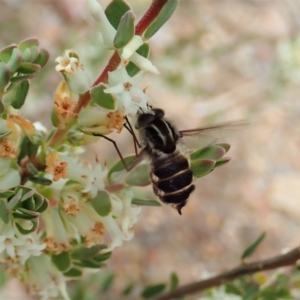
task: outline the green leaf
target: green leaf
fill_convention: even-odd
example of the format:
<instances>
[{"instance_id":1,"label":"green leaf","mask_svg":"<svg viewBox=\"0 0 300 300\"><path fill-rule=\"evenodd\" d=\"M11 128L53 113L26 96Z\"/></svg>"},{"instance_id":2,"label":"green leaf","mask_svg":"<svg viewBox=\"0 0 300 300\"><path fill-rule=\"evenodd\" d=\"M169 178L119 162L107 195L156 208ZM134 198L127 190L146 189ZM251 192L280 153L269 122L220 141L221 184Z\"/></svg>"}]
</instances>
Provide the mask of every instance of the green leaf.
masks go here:
<instances>
[{"instance_id":1,"label":"green leaf","mask_svg":"<svg viewBox=\"0 0 300 300\"><path fill-rule=\"evenodd\" d=\"M140 165L135 168L130 172L125 181L128 185L135 186L146 186L150 184L149 175L150 171L150 167L149 164L143 164L141 165Z\"/></svg>"},{"instance_id":2,"label":"green leaf","mask_svg":"<svg viewBox=\"0 0 300 300\"><path fill-rule=\"evenodd\" d=\"M13 48L12 51L11 55L8 61L6 63L9 68L12 75L19 67L22 61L22 52L17 48Z\"/></svg>"},{"instance_id":3,"label":"green leaf","mask_svg":"<svg viewBox=\"0 0 300 300\"><path fill-rule=\"evenodd\" d=\"M25 74L32 74L38 72L41 68L41 66L37 64L29 62L22 62L19 67L18 70L18 72Z\"/></svg>"},{"instance_id":4,"label":"green leaf","mask_svg":"<svg viewBox=\"0 0 300 300\"><path fill-rule=\"evenodd\" d=\"M6 206L8 210L12 210L18 203L21 199L22 195L22 190L20 189L8 202Z\"/></svg>"},{"instance_id":5,"label":"green leaf","mask_svg":"<svg viewBox=\"0 0 300 300\"><path fill-rule=\"evenodd\" d=\"M90 202L92 206L95 210L100 216L108 216L112 209L112 207L109 194L105 191L98 191L98 193L95 198L93 198Z\"/></svg>"},{"instance_id":6,"label":"green leaf","mask_svg":"<svg viewBox=\"0 0 300 300\"><path fill-rule=\"evenodd\" d=\"M102 262L110 258L111 254L111 252L107 252L105 253L96 255L93 259L94 260L98 262Z\"/></svg>"},{"instance_id":7,"label":"green leaf","mask_svg":"<svg viewBox=\"0 0 300 300\"><path fill-rule=\"evenodd\" d=\"M78 269L74 268L71 268L71 269L64 273L62 274L65 276L71 278L77 278L82 276L82 271Z\"/></svg>"},{"instance_id":8,"label":"green leaf","mask_svg":"<svg viewBox=\"0 0 300 300\"><path fill-rule=\"evenodd\" d=\"M206 175L212 171L214 167L216 162L213 160L205 159L201 159L199 160L193 160L191 163L191 167L190 167L193 172L193 175L197 178L199 178Z\"/></svg>"},{"instance_id":9,"label":"green leaf","mask_svg":"<svg viewBox=\"0 0 300 300\"><path fill-rule=\"evenodd\" d=\"M3 62L0 62L0 95L5 89L10 80L10 70L8 66Z\"/></svg>"},{"instance_id":10,"label":"green leaf","mask_svg":"<svg viewBox=\"0 0 300 300\"><path fill-rule=\"evenodd\" d=\"M230 144L226 143L220 143L215 145L218 146L222 147L225 151L227 153L230 149L231 148Z\"/></svg>"},{"instance_id":11,"label":"green leaf","mask_svg":"<svg viewBox=\"0 0 300 300\"><path fill-rule=\"evenodd\" d=\"M130 283L123 289L122 293L121 291L122 296L129 296L132 292L134 288L135 284L134 283Z\"/></svg>"},{"instance_id":12,"label":"green leaf","mask_svg":"<svg viewBox=\"0 0 300 300\"><path fill-rule=\"evenodd\" d=\"M35 74L25 74L27 75L23 75L15 76L10 78L11 83L16 83L21 82L27 79L29 79L35 76Z\"/></svg>"},{"instance_id":13,"label":"green leaf","mask_svg":"<svg viewBox=\"0 0 300 300\"><path fill-rule=\"evenodd\" d=\"M117 32L113 42L113 44L116 49L120 49L127 45L134 35L134 16L132 12L133 11L127 11L122 17L118 26Z\"/></svg>"},{"instance_id":14,"label":"green leaf","mask_svg":"<svg viewBox=\"0 0 300 300\"><path fill-rule=\"evenodd\" d=\"M242 296L243 294L242 288L241 290L235 283L229 282L225 284L225 287L226 293L231 294L239 295Z\"/></svg>"},{"instance_id":15,"label":"green leaf","mask_svg":"<svg viewBox=\"0 0 300 300\"><path fill-rule=\"evenodd\" d=\"M148 200L133 198L131 203L136 205L143 206L162 206L162 205L159 201L155 200Z\"/></svg>"},{"instance_id":16,"label":"green leaf","mask_svg":"<svg viewBox=\"0 0 300 300\"><path fill-rule=\"evenodd\" d=\"M141 296L145 299L147 299L156 296L160 294L165 290L166 286L166 284L155 284L157 285L152 285L145 288L142 293Z\"/></svg>"},{"instance_id":17,"label":"green leaf","mask_svg":"<svg viewBox=\"0 0 300 300\"><path fill-rule=\"evenodd\" d=\"M35 156L36 152L37 153L39 146L40 145L33 144L31 140L26 136L24 136L24 137L21 144L21 149L18 158L18 162L20 165L21 160L24 158L28 156L29 157Z\"/></svg>"},{"instance_id":18,"label":"green leaf","mask_svg":"<svg viewBox=\"0 0 300 300\"><path fill-rule=\"evenodd\" d=\"M1 200L0 201L0 217L3 222L7 224L8 224L9 220L9 211L6 207L6 205L5 201Z\"/></svg>"},{"instance_id":19,"label":"green leaf","mask_svg":"<svg viewBox=\"0 0 300 300\"><path fill-rule=\"evenodd\" d=\"M125 1L121 0L112 0L109 5L106 7L105 12L107 18L113 27L116 29L118 28L120 21L122 17L127 11L131 9L130 7Z\"/></svg>"},{"instance_id":20,"label":"green leaf","mask_svg":"<svg viewBox=\"0 0 300 300\"><path fill-rule=\"evenodd\" d=\"M36 64L40 65L41 68L45 67L45 65L46 65L48 61L50 56L49 52L44 49L40 49L40 51L38 57L32 62L35 64Z\"/></svg>"},{"instance_id":21,"label":"green leaf","mask_svg":"<svg viewBox=\"0 0 300 300\"><path fill-rule=\"evenodd\" d=\"M71 258L75 260L85 260L93 258L102 250L106 248L106 245L102 245L104 244L100 245L95 245L90 248L82 247L79 248L72 251L71 254Z\"/></svg>"},{"instance_id":22,"label":"green leaf","mask_svg":"<svg viewBox=\"0 0 300 300\"><path fill-rule=\"evenodd\" d=\"M43 212L47 209L48 205L48 201L45 199L47 198L43 198L43 202L41 206L38 208L36 208L36 212L41 213ZM37 195L33 196L36 197L36 196Z\"/></svg>"},{"instance_id":23,"label":"green leaf","mask_svg":"<svg viewBox=\"0 0 300 300\"><path fill-rule=\"evenodd\" d=\"M106 89L106 86L101 83L100 84L92 88L90 92L91 97L94 103L95 103L103 108L110 110L114 110L116 107L116 101L112 94L106 93L105 94L104 89Z\"/></svg>"},{"instance_id":24,"label":"green leaf","mask_svg":"<svg viewBox=\"0 0 300 300\"><path fill-rule=\"evenodd\" d=\"M0 198L5 199L7 199L13 196L15 193L14 191L8 191L10 190L5 191L1 190L3 191L0 191Z\"/></svg>"},{"instance_id":25,"label":"green leaf","mask_svg":"<svg viewBox=\"0 0 300 300\"><path fill-rule=\"evenodd\" d=\"M108 178L110 178L112 174L112 173L117 172L119 172L125 169L124 165L121 160L115 164L110 170L108 174ZM134 160L136 156L134 155L126 157L125 156L124 160L127 166L131 161L133 161Z\"/></svg>"},{"instance_id":26,"label":"green leaf","mask_svg":"<svg viewBox=\"0 0 300 300\"><path fill-rule=\"evenodd\" d=\"M102 263L92 260L84 260L80 261L74 261L74 265L79 267L86 268L91 268L98 269L102 267Z\"/></svg>"},{"instance_id":27,"label":"green leaf","mask_svg":"<svg viewBox=\"0 0 300 300\"><path fill-rule=\"evenodd\" d=\"M255 283L250 283L245 289L243 293L243 299L248 300L256 300L258 296L259 290L259 285Z\"/></svg>"},{"instance_id":28,"label":"green leaf","mask_svg":"<svg viewBox=\"0 0 300 300\"><path fill-rule=\"evenodd\" d=\"M29 173L33 175L38 175L39 172L35 165L31 162L28 162L26 166L26 168Z\"/></svg>"},{"instance_id":29,"label":"green leaf","mask_svg":"<svg viewBox=\"0 0 300 300\"><path fill-rule=\"evenodd\" d=\"M226 157L223 158L216 162L214 169L215 168L216 168L228 163L231 159L232 158Z\"/></svg>"},{"instance_id":30,"label":"green leaf","mask_svg":"<svg viewBox=\"0 0 300 300\"><path fill-rule=\"evenodd\" d=\"M101 292L104 293L108 292L108 291L112 285L112 284L114 280L115 276L112 272L110 275L109 273L102 283L101 288Z\"/></svg>"},{"instance_id":31,"label":"green leaf","mask_svg":"<svg viewBox=\"0 0 300 300\"><path fill-rule=\"evenodd\" d=\"M47 202L44 197L36 193L35 194L35 190L32 190L34 194L33 193L33 197L32 197L34 201L35 211L36 211L41 208L44 202Z\"/></svg>"},{"instance_id":32,"label":"green leaf","mask_svg":"<svg viewBox=\"0 0 300 300\"><path fill-rule=\"evenodd\" d=\"M30 48L34 46L38 47L39 46L39 42L37 38L33 37L31 37L26 39L25 39L21 41L18 45L18 47L22 52L26 50L28 48Z\"/></svg>"},{"instance_id":33,"label":"green leaf","mask_svg":"<svg viewBox=\"0 0 300 300\"><path fill-rule=\"evenodd\" d=\"M140 68L133 63L132 62L128 62L130 63L126 66L126 70L129 76L133 77L135 75L140 71ZM148 43L144 43L140 48L138 48L136 52L142 56L146 58L148 58L150 53L150 47Z\"/></svg>"},{"instance_id":34,"label":"green leaf","mask_svg":"<svg viewBox=\"0 0 300 300\"><path fill-rule=\"evenodd\" d=\"M241 257L242 260L246 258L251 256L255 251L260 244L263 240L265 238L266 234L264 231L263 233L261 233L259 237L248 247L247 248L243 253Z\"/></svg>"},{"instance_id":35,"label":"green leaf","mask_svg":"<svg viewBox=\"0 0 300 300\"><path fill-rule=\"evenodd\" d=\"M221 147L217 145L213 145L213 146L206 147L198 150L194 152L194 153L190 155L190 159L192 160L203 159L209 159L217 161L223 157L225 155L226 151Z\"/></svg>"},{"instance_id":36,"label":"green leaf","mask_svg":"<svg viewBox=\"0 0 300 300\"><path fill-rule=\"evenodd\" d=\"M8 63L11 58L13 52L16 47L17 49L17 44L12 44L10 45L5 47L0 50L0 61L5 62L3 63Z\"/></svg>"},{"instance_id":37,"label":"green leaf","mask_svg":"<svg viewBox=\"0 0 300 300\"><path fill-rule=\"evenodd\" d=\"M15 98L13 102L12 101L12 106L16 109L20 109L23 105L27 96L29 88L29 79L22 81L15 90Z\"/></svg>"},{"instance_id":38,"label":"green leaf","mask_svg":"<svg viewBox=\"0 0 300 300\"><path fill-rule=\"evenodd\" d=\"M31 182L33 182L37 184L48 186L52 184L52 181L49 179L42 177L37 177L33 176L28 178Z\"/></svg>"},{"instance_id":39,"label":"green leaf","mask_svg":"<svg viewBox=\"0 0 300 300\"><path fill-rule=\"evenodd\" d=\"M174 272L172 272L170 278L170 289L171 291L176 289L177 288L179 284L179 280L178 275Z\"/></svg>"},{"instance_id":40,"label":"green leaf","mask_svg":"<svg viewBox=\"0 0 300 300\"><path fill-rule=\"evenodd\" d=\"M52 254L51 259L53 263L58 269L59 271L64 272L68 270L71 266L71 261L70 256L68 252L63 252L57 255L53 255Z\"/></svg>"},{"instance_id":41,"label":"green leaf","mask_svg":"<svg viewBox=\"0 0 300 300\"><path fill-rule=\"evenodd\" d=\"M33 232L37 229L38 225L38 220L34 219L36 220L31 220L32 226L30 229L26 228L24 228L17 222L15 222L16 226L20 233L24 235L29 234Z\"/></svg>"},{"instance_id":42,"label":"green leaf","mask_svg":"<svg viewBox=\"0 0 300 300\"><path fill-rule=\"evenodd\" d=\"M144 38L147 39L151 38L165 23L171 17L175 10L178 4L178 0L168 0L168 1L164 6L162 9L159 14L148 27L144 34Z\"/></svg>"}]
</instances>

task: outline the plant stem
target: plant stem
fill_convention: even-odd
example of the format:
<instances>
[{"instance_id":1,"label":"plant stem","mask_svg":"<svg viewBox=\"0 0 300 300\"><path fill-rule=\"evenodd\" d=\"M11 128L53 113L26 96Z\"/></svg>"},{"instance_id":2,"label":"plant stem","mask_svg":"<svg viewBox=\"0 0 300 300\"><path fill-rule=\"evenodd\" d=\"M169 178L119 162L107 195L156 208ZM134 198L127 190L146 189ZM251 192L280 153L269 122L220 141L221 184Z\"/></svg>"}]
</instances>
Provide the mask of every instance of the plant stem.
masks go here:
<instances>
[{"instance_id":1,"label":"plant stem","mask_svg":"<svg viewBox=\"0 0 300 300\"><path fill-rule=\"evenodd\" d=\"M211 278L186 285L178 288L170 292L156 298L155 300L168 300L178 298L190 294L194 294L209 288L218 286L230 281L248 274L252 274L257 272L274 269L281 267L293 265L300 259L300 247L297 247L286 253L278 255L274 257L268 259L246 264L243 264L229 271L220 274Z\"/></svg>"}]
</instances>

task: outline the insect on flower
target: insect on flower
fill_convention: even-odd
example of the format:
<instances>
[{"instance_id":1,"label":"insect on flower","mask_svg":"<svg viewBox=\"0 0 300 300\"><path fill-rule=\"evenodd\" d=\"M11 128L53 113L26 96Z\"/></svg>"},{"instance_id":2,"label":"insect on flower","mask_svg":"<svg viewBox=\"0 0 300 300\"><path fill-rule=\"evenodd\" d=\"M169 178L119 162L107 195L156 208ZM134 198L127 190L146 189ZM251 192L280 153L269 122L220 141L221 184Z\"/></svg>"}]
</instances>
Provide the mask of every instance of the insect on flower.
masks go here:
<instances>
[{"instance_id":1,"label":"insect on flower","mask_svg":"<svg viewBox=\"0 0 300 300\"><path fill-rule=\"evenodd\" d=\"M127 165L115 141L103 135L103 137L113 143L126 170L130 171L140 163L144 158L149 157L151 166L150 179L152 184L154 193L163 203L172 204L177 210L180 215L183 207L185 206L190 195L195 189L193 172L191 169L189 159L178 149L184 137L192 137L200 139L206 136L213 136L216 132L233 128L237 128L244 124L240 122L234 122L207 127L184 130L179 130L166 119L164 110L157 108L153 108L149 106L147 112L139 111L135 127L139 134L139 139L137 139L133 130L127 118L124 127L132 134L135 145L135 150L138 146L141 150L132 161Z\"/></svg>"}]
</instances>

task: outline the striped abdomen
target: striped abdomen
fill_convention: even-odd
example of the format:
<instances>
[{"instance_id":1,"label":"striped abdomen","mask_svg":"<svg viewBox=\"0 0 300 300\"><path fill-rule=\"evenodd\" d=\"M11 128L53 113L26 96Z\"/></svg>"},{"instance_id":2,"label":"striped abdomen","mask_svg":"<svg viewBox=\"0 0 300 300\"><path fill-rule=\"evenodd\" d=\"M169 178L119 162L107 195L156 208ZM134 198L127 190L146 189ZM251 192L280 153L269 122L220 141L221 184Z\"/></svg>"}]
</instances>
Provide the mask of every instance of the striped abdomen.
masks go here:
<instances>
[{"instance_id":1,"label":"striped abdomen","mask_svg":"<svg viewBox=\"0 0 300 300\"><path fill-rule=\"evenodd\" d=\"M181 209L185 206L190 193L194 191L195 187L192 183L193 179L193 173L189 168L189 164L187 159L177 151L176 151L167 157L163 158L157 158L152 160L152 169L150 177L153 185L153 191L160 199L163 203L173 204L181 215Z\"/></svg>"}]
</instances>

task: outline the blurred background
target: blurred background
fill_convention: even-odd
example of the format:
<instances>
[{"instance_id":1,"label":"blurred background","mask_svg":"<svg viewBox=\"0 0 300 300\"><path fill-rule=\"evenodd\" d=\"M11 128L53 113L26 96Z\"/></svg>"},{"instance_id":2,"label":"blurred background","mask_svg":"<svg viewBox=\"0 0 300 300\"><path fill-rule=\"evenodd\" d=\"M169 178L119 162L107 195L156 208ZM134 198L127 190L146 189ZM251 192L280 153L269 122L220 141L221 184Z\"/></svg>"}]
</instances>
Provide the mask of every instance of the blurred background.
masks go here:
<instances>
[{"instance_id":1,"label":"blurred background","mask_svg":"<svg viewBox=\"0 0 300 300\"><path fill-rule=\"evenodd\" d=\"M175 13L165 26L150 40L152 61L161 72L160 76L146 74L140 86L146 87L152 105L165 109L167 116L180 130L241 119L251 123L237 133L226 136L222 142L230 142L231 148L228 154L232 159L229 164L196 181L196 189L180 217L170 206L143 208L136 225L134 239L115 250L104 271L116 273L113 287L107 296L98 296L98 276L87 279L84 284L90 286L90 299L122 299L119 292L128 284L135 281L138 290L147 285L167 280L171 272L177 272L182 285L231 268L239 264L240 255L264 230L268 235L251 260L267 258L298 245L300 220L300 160L298 156L300 145L300 36L299 1L282 0L278 1L256 0L239 1L227 0L182 0ZM41 75L32 80L30 94L23 110L24 116L32 121L42 121L46 127L51 128L50 115L53 94L61 78L54 70L54 59L66 49L73 48L81 54L83 63L93 79L101 72L111 54L101 49L98 28L89 15L84 0L0 0L0 48L34 35L39 39L41 46L51 52L50 62ZM111 145L104 140L90 147L89 152L92 158L97 153L99 158L105 160L113 151ZM127 156L133 152L132 138L125 132L113 136ZM33 299L18 293L24 293L21 287L16 289L16 282L11 282L2 295L3 299ZM138 20L150 4L150 0L130 0ZM108 158L108 162L114 162L118 157L113 155ZM70 287L74 294L81 284ZM110 1L98 0L104 7Z\"/></svg>"}]
</instances>

